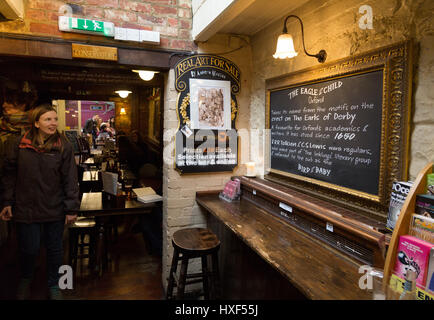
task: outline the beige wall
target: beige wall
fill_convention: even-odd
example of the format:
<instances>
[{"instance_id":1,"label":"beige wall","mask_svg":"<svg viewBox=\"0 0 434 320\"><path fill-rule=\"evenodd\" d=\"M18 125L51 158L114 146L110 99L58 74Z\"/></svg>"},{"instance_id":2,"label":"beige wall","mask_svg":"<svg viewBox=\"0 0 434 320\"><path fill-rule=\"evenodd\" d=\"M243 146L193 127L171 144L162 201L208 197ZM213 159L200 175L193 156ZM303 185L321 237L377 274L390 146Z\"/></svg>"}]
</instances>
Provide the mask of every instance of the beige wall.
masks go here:
<instances>
[{"instance_id":1,"label":"beige wall","mask_svg":"<svg viewBox=\"0 0 434 320\"><path fill-rule=\"evenodd\" d=\"M408 1L368 1L346 0L329 1L323 0L312 0L292 13L301 17L304 24L306 50L311 53L315 53L324 48L328 54L327 62L339 59L404 40L413 37L420 46L420 56L416 60L414 96L414 107L411 125L411 141L409 175L412 180L427 162L434 160L434 118L433 105L434 95L432 74L434 70L433 52L434 46L433 19L433 10L434 2L430 0ZM276 60L272 58L277 38L282 31L283 17L249 39L226 35L218 35L206 42L198 43L199 53L217 53L233 61L241 70L241 92L237 97L240 109L237 120L237 128L241 137L241 150L240 165L253 159L259 166L263 166L263 130L265 126L265 80L274 77L317 65L317 60L304 55L301 49L301 42L296 40L295 45L299 54L296 58L288 60ZM172 255L171 236L177 229L195 226L205 226L205 216L195 202L195 191L221 189L231 176L245 173L245 169L242 165L231 173L219 173L192 175L179 175L173 168L173 160L164 164L163 271L162 279L165 286ZM174 133L178 126L176 111L178 93L174 88L174 75L172 69L166 79L164 124L165 134L165 151L166 159L173 157L174 145ZM370 5L373 9L373 29L359 29L359 21L361 15L358 8L362 5ZM300 34L300 27L293 20L288 25L288 30L295 30L294 37ZM242 46L243 48L229 54L221 54Z\"/></svg>"},{"instance_id":2,"label":"beige wall","mask_svg":"<svg viewBox=\"0 0 434 320\"><path fill-rule=\"evenodd\" d=\"M396 1L379 1L339 0L335 1L313 0L291 13L297 15L302 19L304 27L306 50L310 53L316 53L322 49L326 50L328 55L326 63L411 38L415 39L420 46L420 57L415 59L416 65L414 72L415 86L413 90L414 98L409 158L409 178L414 179L418 172L430 161L434 161L434 110L433 106L434 96L433 86L434 82L433 72L434 66L434 1L430 0ZM250 119L252 128L261 129L265 127L265 79L274 77L306 68L318 65L318 61L314 58L306 56L303 52L300 40L300 27L295 19L288 20L288 31L294 30L295 46L299 54L295 59L277 60L272 57L274 52L277 38L282 30L283 18L251 37L254 66L252 84L251 110ZM358 8L363 5L370 5L373 10L373 29L362 30L359 26L359 20L361 15ZM261 153L261 148L257 151L252 149L252 153Z\"/></svg>"},{"instance_id":3,"label":"beige wall","mask_svg":"<svg viewBox=\"0 0 434 320\"><path fill-rule=\"evenodd\" d=\"M191 175L181 175L175 170L173 157L174 149L174 134L178 127L178 120L176 111L178 94L174 87L174 73L172 68L165 80L166 84L164 102L165 107L164 116L164 154L165 160L163 171L163 198L163 272L162 276L163 284L166 285L166 280L169 271L173 249L171 243L173 233L178 229L190 227L206 227L206 217L196 203L195 198L196 191L213 190L221 190L226 182L234 175L240 175L245 172L245 168L242 164L250 160L249 152L250 148L248 141L249 134L248 130L250 113L249 106L250 102L251 59L250 49L246 42L237 37L221 35L216 36L205 43L199 44L199 53L222 53L245 46L241 49L229 54L219 54L233 62L241 69L241 92L236 96L239 107L239 111L236 122L236 126L241 136L239 146L239 166L231 173L206 173ZM198 265L193 264L190 268L194 271Z\"/></svg>"}]
</instances>

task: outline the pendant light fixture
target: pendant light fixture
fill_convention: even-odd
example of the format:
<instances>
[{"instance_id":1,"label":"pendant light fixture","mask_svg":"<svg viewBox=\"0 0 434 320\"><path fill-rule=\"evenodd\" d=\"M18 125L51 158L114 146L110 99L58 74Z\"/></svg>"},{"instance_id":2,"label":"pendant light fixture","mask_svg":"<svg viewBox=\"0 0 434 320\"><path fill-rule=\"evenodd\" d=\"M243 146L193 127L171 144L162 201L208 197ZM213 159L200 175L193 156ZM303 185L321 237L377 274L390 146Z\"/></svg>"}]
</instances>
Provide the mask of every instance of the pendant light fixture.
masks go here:
<instances>
[{"instance_id":1,"label":"pendant light fixture","mask_svg":"<svg viewBox=\"0 0 434 320\"><path fill-rule=\"evenodd\" d=\"M114 91L122 98L127 98L130 93L132 93L131 91L125 90L117 90L119 91Z\"/></svg>"},{"instance_id":2,"label":"pendant light fixture","mask_svg":"<svg viewBox=\"0 0 434 320\"><path fill-rule=\"evenodd\" d=\"M144 70L131 70L134 72L138 73L141 79L145 81L148 81L152 80L155 74L159 72L154 71Z\"/></svg>"}]
</instances>

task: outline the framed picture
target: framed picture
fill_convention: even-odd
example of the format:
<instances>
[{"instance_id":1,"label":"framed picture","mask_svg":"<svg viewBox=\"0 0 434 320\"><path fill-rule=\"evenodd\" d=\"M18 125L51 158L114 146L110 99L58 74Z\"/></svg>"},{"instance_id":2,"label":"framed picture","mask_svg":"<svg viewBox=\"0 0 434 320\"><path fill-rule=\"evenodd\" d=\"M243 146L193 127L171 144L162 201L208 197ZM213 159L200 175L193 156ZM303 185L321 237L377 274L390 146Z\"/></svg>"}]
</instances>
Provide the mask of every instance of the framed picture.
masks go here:
<instances>
[{"instance_id":1,"label":"framed picture","mask_svg":"<svg viewBox=\"0 0 434 320\"><path fill-rule=\"evenodd\" d=\"M191 129L231 130L231 91L230 81L196 79L190 79L190 107Z\"/></svg>"}]
</instances>

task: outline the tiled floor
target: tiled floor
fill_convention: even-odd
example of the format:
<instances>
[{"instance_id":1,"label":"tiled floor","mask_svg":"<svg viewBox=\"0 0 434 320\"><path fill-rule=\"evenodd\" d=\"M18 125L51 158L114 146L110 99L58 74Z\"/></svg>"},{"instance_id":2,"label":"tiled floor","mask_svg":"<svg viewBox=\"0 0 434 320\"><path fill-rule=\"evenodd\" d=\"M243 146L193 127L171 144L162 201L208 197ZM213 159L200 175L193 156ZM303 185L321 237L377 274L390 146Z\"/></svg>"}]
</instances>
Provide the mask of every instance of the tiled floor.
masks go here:
<instances>
[{"instance_id":1,"label":"tiled floor","mask_svg":"<svg viewBox=\"0 0 434 320\"><path fill-rule=\"evenodd\" d=\"M124 232L120 229L118 242L112 247L113 255L107 271L99 278L92 275L87 267L87 259L77 265L76 273L73 279L73 290L63 290L65 299L90 300L159 300L164 298L161 277L161 257L148 254L148 251L141 233ZM14 235L11 240L0 248L0 299L14 299L19 276L19 263L17 257L17 245ZM41 248L41 253L38 261L32 286L31 300L43 300L47 298L45 266L45 250ZM65 244L65 263L67 260L68 249ZM65 229L65 241L67 232Z\"/></svg>"}]
</instances>

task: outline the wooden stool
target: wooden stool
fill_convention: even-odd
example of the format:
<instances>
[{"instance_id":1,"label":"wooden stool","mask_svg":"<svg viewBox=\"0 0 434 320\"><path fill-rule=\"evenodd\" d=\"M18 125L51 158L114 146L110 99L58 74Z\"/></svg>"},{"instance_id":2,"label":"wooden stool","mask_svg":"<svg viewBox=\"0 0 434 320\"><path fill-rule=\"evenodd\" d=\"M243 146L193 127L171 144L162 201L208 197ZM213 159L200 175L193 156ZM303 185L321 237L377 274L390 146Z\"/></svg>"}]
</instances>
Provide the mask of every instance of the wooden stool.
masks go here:
<instances>
[{"instance_id":1,"label":"wooden stool","mask_svg":"<svg viewBox=\"0 0 434 320\"><path fill-rule=\"evenodd\" d=\"M75 223L68 228L69 234L69 264L73 269L75 273L76 269L77 261L80 258L89 258L89 267L93 267L95 255L96 238L95 219L91 218L79 217ZM86 235L89 235L89 242L85 242L84 239ZM83 250L86 247L88 247L88 253L84 255Z\"/></svg>"},{"instance_id":2,"label":"wooden stool","mask_svg":"<svg viewBox=\"0 0 434 320\"><path fill-rule=\"evenodd\" d=\"M220 247L220 242L216 235L208 229L200 228L189 228L176 231L173 235L172 242L174 249L171 268L168 283L166 299L172 299L173 287L177 286L177 292L176 299L183 299L186 285L199 282L203 282L204 299L210 299L210 291L212 294L212 298L218 298L220 291L218 260L218 251ZM189 259L201 257L202 267L202 273L187 274L188 263ZM175 279L179 260L182 260L179 279ZM212 271L208 270L207 256L212 256ZM211 283L208 282L211 278Z\"/></svg>"}]
</instances>

